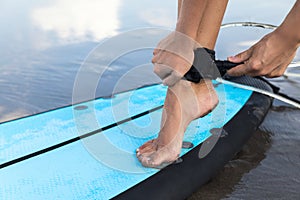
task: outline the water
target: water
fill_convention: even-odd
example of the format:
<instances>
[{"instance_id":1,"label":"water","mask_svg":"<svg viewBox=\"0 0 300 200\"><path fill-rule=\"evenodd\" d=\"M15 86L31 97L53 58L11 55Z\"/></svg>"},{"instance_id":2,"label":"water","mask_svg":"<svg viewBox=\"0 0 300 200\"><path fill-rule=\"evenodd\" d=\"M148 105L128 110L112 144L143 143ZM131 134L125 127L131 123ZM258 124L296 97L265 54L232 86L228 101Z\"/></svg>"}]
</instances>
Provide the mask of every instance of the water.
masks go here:
<instances>
[{"instance_id":1,"label":"water","mask_svg":"<svg viewBox=\"0 0 300 200\"><path fill-rule=\"evenodd\" d=\"M13 0L1 0L0 5L0 58L0 118L1 122L71 104L74 85L77 73L84 60L99 43L103 43L111 37L133 29L148 27L155 27L174 28L176 17L176 2L168 0L158 2L147 0L142 1L134 0L123 1L117 0L106 1L102 0L92 0L88 2L81 0L74 1L68 0L43 1L31 0L24 2ZM300 177L300 151L298 147L300 142L299 125L300 111L276 100L264 122L245 147L224 169L219 175L208 184L200 189L189 199L299 199ZM151 49L144 49L123 55L112 63L110 69L106 71L95 91L95 96L107 96L115 89L117 80L125 74L129 76L118 89L123 90L159 81L151 72ZM293 0L265 2L254 0L230 1L223 23L242 21L250 21L267 23L279 25L294 2ZM222 29L216 48L218 58L222 59L247 48L270 30L258 28L233 27ZM277 78L270 81L280 87L282 92L288 94L296 99L300 99L300 78ZM140 41L153 40L149 36L145 35ZM110 46L105 53L115 50L116 46ZM295 60L300 60L298 53Z\"/></svg>"}]
</instances>

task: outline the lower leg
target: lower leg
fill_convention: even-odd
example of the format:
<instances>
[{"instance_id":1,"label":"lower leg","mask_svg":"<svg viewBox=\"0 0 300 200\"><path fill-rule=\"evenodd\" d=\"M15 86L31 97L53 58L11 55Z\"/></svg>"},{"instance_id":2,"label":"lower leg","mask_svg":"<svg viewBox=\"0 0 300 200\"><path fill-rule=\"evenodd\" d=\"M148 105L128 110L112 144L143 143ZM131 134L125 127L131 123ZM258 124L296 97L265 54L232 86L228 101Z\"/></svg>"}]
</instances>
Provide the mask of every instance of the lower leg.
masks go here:
<instances>
[{"instance_id":1,"label":"lower leg","mask_svg":"<svg viewBox=\"0 0 300 200\"><path fill-rule=\"evenodd\" d=\"M137 155L143 166L159 168L165 164L173 162L178 158L180 153L185 130L192 120L203 116L213 109L217 105L218 101L217 95L214 90L213 85L208 85L204 82L197 84L188 81L182 80L172 87L168 89L163 111L161 125L161 129L157 138L146 143L137 150Z\"/></svg>"},{"instance_id":2,"label":"lower leg","mask_svg":"<svg viewBox=\"0 0 300 200\"><path fill-rule=\"evenodd\" d=\"M214 49L219 32L220 28L227 5L228 1L229 0L210 0L207 4L203 14L202 18L198 27L197 33L196 40L200 45L209 49Z\"/></svg>"},{"instance_id":3,"label":"lower leg","mask_svg":"<svg viewBox=\"0 0 300 200\"><path fill-rule=\"evenodd\" d=\"M173 162L180 154L182 142L185 130L191 121L206 114L216 106L218 102L218 98L216 93L210 80L204 80L197 84L182 80L181 80L172 87L169 87L164 106L161 125L161 129L158 138L150 141L141 146L137 151L137 155L142 164L147 167L159 167L164 163ZM222 19L226 7L227 1L213 0L209 0L205 8L205 11L199 24L196 39L198 43L202 46L210 49L214 48Z\"/></svg>"}]
</instances>

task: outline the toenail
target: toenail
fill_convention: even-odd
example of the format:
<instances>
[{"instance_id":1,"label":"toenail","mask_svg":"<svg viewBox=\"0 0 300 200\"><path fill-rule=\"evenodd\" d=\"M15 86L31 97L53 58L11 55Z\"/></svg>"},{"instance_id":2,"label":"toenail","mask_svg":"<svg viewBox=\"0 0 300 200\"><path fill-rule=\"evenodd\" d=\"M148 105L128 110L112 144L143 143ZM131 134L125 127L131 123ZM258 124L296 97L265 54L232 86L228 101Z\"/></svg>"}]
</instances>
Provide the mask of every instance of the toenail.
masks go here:
<instances>
[{"instance_id":1,"label":"toenail","mask_svg":"<svg viewBox=\"0 0 300 200\"><path fill-rule=\"evenodd\" d=\"M148 164L148 166L151 162L151 159L148 157L144 157L144 162Z\"/></svg>"}]
</instances>

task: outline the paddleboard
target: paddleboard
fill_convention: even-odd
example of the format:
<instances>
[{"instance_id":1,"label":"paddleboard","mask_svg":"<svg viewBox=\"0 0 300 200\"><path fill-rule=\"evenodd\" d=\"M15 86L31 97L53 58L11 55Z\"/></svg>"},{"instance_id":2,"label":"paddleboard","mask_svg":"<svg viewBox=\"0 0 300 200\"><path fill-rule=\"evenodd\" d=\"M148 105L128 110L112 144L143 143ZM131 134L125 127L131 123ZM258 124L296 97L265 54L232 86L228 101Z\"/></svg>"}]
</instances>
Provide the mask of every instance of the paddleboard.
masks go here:
<instances>
[{"instance_id":1,"label":"paddleboard","mask_svg":"<svg viewBox=\"0 0 300 200\"><path fill-rule=\"evenodd\" d=\"M93 199L183 199L189 196L192 192L210 179L237 153L261 122L271 103L271 99L262 95L246 90L214 82L220 101L216 109L206 116L193 121L186 131L184 138L185 144L191 144L181 150L181 162L170 165L161 170L143 167L136 158L135 150L145 142L156 137L159 131L162 108L167 88L159 84L115 94L110 98L101 98L61 108L14 120L0 124L0 199L6 200L15 199L76 199L80 200ZM251 79L249 83L254 83L259 80Z\"/></svg>"}]
</instances>

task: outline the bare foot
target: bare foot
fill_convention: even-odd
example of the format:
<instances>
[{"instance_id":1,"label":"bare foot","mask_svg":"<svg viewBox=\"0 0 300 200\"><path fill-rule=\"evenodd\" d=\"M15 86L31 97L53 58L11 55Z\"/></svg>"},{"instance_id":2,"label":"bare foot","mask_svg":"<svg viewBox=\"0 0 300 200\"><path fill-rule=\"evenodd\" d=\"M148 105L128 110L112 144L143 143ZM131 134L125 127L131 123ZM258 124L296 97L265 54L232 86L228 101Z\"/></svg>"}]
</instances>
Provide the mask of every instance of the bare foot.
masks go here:
<instances>
[{"instance_id":1,"label":"bare foot","mask_svg":"<svg viewBox=\"0 0 300 200\"><path fill-rule=\"evenodd\" d=\"M184 132L191 121L197 118L202 117L207 114L213 109L215 108L218 103L218 98L211 81L210 80L202 81L197 84L185 80L181 80L173 86L168 88L167 96L166 97L162 116L161 129L159 135L156 139L147 142L137 149L137 156L144 167L161 168L175 161L179 157L181 149Z\"/></svg>"}]
</instances>

